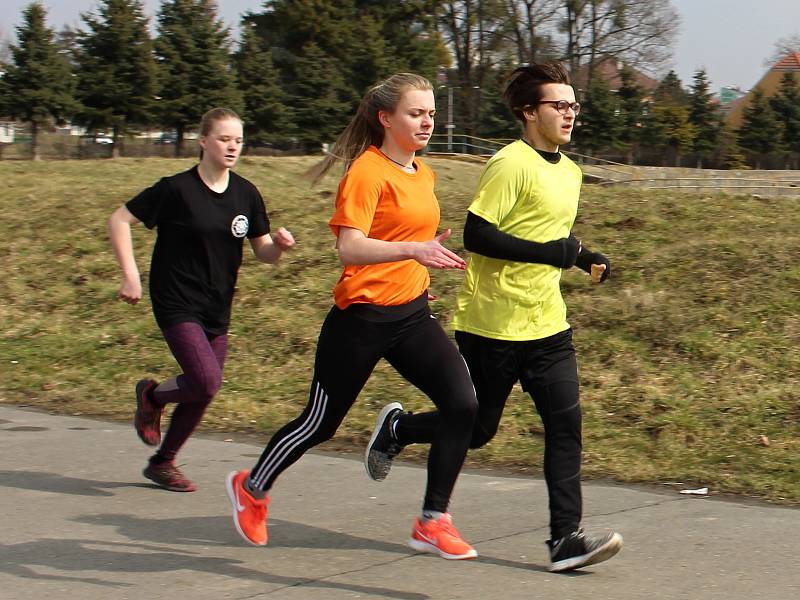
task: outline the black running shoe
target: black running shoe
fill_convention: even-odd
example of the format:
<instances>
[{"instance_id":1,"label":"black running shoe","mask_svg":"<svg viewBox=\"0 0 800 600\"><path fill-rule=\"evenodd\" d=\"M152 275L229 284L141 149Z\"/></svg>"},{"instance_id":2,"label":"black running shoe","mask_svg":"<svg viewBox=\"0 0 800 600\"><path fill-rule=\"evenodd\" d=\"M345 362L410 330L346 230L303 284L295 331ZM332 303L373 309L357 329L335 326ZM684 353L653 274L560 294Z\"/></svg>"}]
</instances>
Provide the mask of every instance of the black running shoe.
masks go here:
<instances>
[{"instance_id":1,"label":"black running shoe","mask_svg":"<svg viewBox=\"0 0 800 600\"><path fill-rule=\"evenodd\" d=\"M402 447L393 436L391 429L391 425L396 415L402 412L402 405L395 402L385 406L378 415L375 428L366 449L364 463L368 476L375 481L381 481L386 478L391 468L392 460L401 452Z\"/></svg>"},{"instance_id":2,"label":"black running shoe","mask_svg":"<svg viewBox=\"0 0 800 600\"><path fill-rule=\"evenodd\" d=\"M596 538L588 536L582 529L557 540L548 540L547 544L550 550L551 564L549 571L554 572L567 571L598 563L607 560L619 552L623 544L622 536L614 532L609 531L604 535Z\"/></svg>"}]
</instances>

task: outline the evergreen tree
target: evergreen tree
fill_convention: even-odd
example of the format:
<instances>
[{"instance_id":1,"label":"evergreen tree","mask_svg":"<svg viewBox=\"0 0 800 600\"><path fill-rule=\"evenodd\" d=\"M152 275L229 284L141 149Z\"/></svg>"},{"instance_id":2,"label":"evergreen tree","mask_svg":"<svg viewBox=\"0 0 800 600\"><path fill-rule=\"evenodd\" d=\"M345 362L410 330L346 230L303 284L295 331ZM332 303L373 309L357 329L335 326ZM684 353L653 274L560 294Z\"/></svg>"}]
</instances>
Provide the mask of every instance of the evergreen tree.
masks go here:
<instances>
[{"instance_id":1,"label":"evergreen tree","mask_svg":"<svg viewBox=\"0 0 800 600\"><path fill-rule=\"evenodd\" d=\"M654 101L649 105L644 129L642 133L643 140L649 145L662 150L662 165L667 166L679 166L682 151L691 148L695 137L695 128L689 121L689 112L688 97L682 86L680 80L674 72L670 71L660 83L654 94Z\"/></svg>"},{"instance_id":2,"label":"evergreen tree","mask_svg":"<svg viewBox=\"0 0 800 600\"><path fill-rule=\"evenodd\" d=\"M148 31L148 21L138 0L102 0L96 16L92 14L82 15L89 31L79 33L78 74L78 94L84 108L79 115L79 120L91 130L111 129L113 142L112 156L118 156L120 136L133 124L142 125L151 123L154 118L156 83L156 74L151 41Z\"/></svg>"},{"instance_id":3,"label":"evergreen tree","mask_svg":"<svg viewBox=\"0 0 800 600\"><path fill-rule=\"evenodd\" d=\"M777 119L783 124L782 133L782 147L789 152L795 169L798 167L798 160L800 156L800 84L792 72L784 72L778 92L769 99L769 103Z\"/></svg>"},{"instance_id":4,"label":"evergreen tree","mask_svg":"<svg viewBox=\"0 0 800 600\"><path fill-rule=\"evenodd\" d=\"M68 61L73 73L77 73L79 66L80 45L79 41L81 32L79 30L69 26L64 26L61 30L56 33L56 42L59 53L63 55Z\"/></svg>"},{"instance_id":5,"label":"evergreen tree","mask_svg":"<svg viewBox=\"0 0 800 600\"><path fill-rule=\"evenodd\" d=\"M688 96L678 76L674 71L670 70L664 78L659 84L654 93L654 100L661 103L668 103L680 106L688 104Z\"/></svg>"},{"instance_id":6,"label":"evergreen tree","mask_svg":"<svg viewBox=\"0 0 800 600\"><path fill-rule=\"evenodd\" d=\"M242 111L242 95L235 86L235 79L229 63L228 48L228 32L217 15L215 5L211 0L163 0L158 16L158 36L155 43L156 56L159 63L160 88L158 110L162 124L175 129L177 136L175 152L177 157L182 153L184 134L188 128L196 124L207 110L219 106L224 106L237 111Z\"/></svg>"},{"instance_id":7,"label":"evergreen tree","mask_svg":"<svg viewBox=\"0 0 800 600\"><path fill-rule=\"evenodd\" d=\"M290 139L293 133L291 108L286 104L286 95L280 84L279 74L273 65L271 53L263 49L253 21L245 21L243 25L239 51L234 58L239 88L243 96L244 108L243 115L246 146L269 143L284 143Z\"/></svg>"},{"instance_id":8,"label":"evergreen tree","mask_svg":"<svg viewBox=\"0 0 800 600\"><path fill-rule=\"evenodd\" d=\"M741 147L753 153L756 169L760 169L762 164L762 158L780 147L782 128L762 90L757 87L753 92L750 103L743 109L742 124L738 132L738 141Z\"/></svg>"},{"instance_id":9,"label":"evergreen tree","mask_svg":"<svg viewBox=\"0 0 800 600\"><path fill-rule=\"evenodd\" d=\"M694 126L693 152L697 155L697 168L702 168L704 160L717 148L722 125L720 114L709 92L709 85L705 71L701 69L695 73L690 96L689 122Z\"/></svg>"},{"instance_id":10,"label":"evergreen tree","mask_svg":"<svg viewBox=\"0 0 800 600\"><path fill-rule=\"evenodd\" d=\"M69 118L76 107L73 92L73 84L68 62L58 51L53 31L45 25L46 11L39 2L34 2L23 10L23 24L17 27L17 45L11 45L12 61L3 79L6 99L5 108L9 116L17 117L31 125L33 160L40 160L39 131L53 121L62 122Z\"/></svg>"},{"instance_id":11,"label":"evergreen tree","mask_svg":"<svg viewBox=\"0 0 800 600\"><path fill-rule=\"evenodd\" d=\"M633 70L626 65L620 72L621 85L617 93L619 104L621 127L619 138L621 145L627 152L627 164L634 164L637 147L641 139L643 123L645 118L644 112L645 106L643 101L644 93L642 89L635 81Z\"/></svg>"},{"instance_id":12,"label":"evergreen tree","mask_svg":"<svg viewBox=\"0 0 800 600\"><path fill-rule=\"evenodd\" d=\"M383 2L379 0L360 0L356 5L357 10L374 10L376 20L382 24L381 33L387 49L390 53L393 63L389 65L391 72L408 71L421 74L433 80L439 67L450 63L450 55L436 27L436 9L440 3L436 0L409 0L401 2Z\"/></svg>"},{"instance_id":13,"label":"evergreen tree","mask_svg":"<svg viewBox=\"0 0 800 600\"><path fill-rule=\"evenodd\" d=\"M346 124L355 107L351 102L342 101L341 97L346 96L344 79L335 60L329 57L314 43L310 42L305 47L295 65L296 80L293 86L294 105L294 121L297 133L296 138L307 150L318 150L321 144L333 142Z\"/></svg>"},{"instance_id":14,"label":"evergreen tree","mask_svg":"<svg viewBox=\"0 0 800 600\"><path fill-rule=\"evenodd\" d=\"M620 146L621 118L616 99L611 92L607 83L601 77L596 77L590 82L580 117L580 147L590 155Z\"/></svg>"},{"instance_id":15,"label":"evergreen tree","mask_svg":"<svg viewBox=\"0 0 800 600\"><path fill-rule=\"evenodd\" d=\"M434 16L436 4L435 0L414 0L388 3L375 0L273 0L265 3L265 11L247 18L254 22L263 47L271 49L274 67L279 71L282 86L290 100L287 104L297 106L301 111L292 113L298 118L306 102L317 100L304 79L309 76L326 90L328 109L340 102L347 106L342 122L322 124L325 128L340 131L368 88L397 71L413 71L434 80L438 66L448 61L447 51L435 26ZM316 144L310 137L331 141L330 134L315 135L306 129L308 120L303 118L303 125L299 121L294 124L305 143ZM325 66L310 64L305 54L307 48L317 48Z\"/></svg>"},{"instance_id":16,"label":"evergreen tree","mask_svg":"<svg viewBox=\"0 0 800 600\"><path fill-rule=\"evenodd\" d=\"M720 158L723 168L728 169L746 169L748 168L744 154L738 144L736 132L724 125L719 135L719 148Z\"/></svg>"},{"instance_id":17,"label":"evergreen tree","mask_svg":"<svg viewBox=\"0 0 800 600\"><path fill-rule=\"evenodd\" d=\"M682 151L691 148L695 135L694 127L689 121L688 109L684 106L666 102L655 102L650 107L643 135L644 141L653 147L661 149L663 153L662 160L662 166L680 166L680 158Z\"/></svg>"},{"instance_id":18,"label":"evergreen tree","mask_svg":"<svg viewBox=\"0 0 800 600\"><path fill-rule=\"evenodd\" d=\"M510 138L519 137L521 129L520 123L508 108L502 96L503 90L509 73L513 70L514 66L509 62L491 70L484 74L483 85L480 90L480 112L477 119L476 135L485 138ZM443 117L446 106L440 108L437 103L437 123L444 123ZM443 131L442 125L437 124L437 130Z\"/></svg>"}]
</instances>

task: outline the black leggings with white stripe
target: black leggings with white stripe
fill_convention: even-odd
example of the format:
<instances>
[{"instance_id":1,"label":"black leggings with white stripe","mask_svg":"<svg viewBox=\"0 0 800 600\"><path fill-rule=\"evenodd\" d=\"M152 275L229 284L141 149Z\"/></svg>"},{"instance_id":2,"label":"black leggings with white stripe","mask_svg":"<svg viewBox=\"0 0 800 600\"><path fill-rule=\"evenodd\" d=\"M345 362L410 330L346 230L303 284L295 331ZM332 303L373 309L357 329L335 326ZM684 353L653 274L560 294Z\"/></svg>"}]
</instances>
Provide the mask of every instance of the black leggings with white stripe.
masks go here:
<instances>
[{"instance_id":1,"label":"black leggings with white stripe","mask_svg":"<svg viewBox=\"0 0 800 600\"><path fill-rule=\"evenodd\" d=\"M273 436L250 475L253 486L262 490L269 490L280 473L296 461L309 449L332 438L380 359L384 358L408 381L431 398L442 419L432 440L428 458L428 477L423 509L446 512L452 492L470 443L477 407L475 392L464 360L426 305L423 309L396 321L371 321L334 306L325 319L318 342L309 402L300 416L283 427Z\"/></svg>"}]
</instances>

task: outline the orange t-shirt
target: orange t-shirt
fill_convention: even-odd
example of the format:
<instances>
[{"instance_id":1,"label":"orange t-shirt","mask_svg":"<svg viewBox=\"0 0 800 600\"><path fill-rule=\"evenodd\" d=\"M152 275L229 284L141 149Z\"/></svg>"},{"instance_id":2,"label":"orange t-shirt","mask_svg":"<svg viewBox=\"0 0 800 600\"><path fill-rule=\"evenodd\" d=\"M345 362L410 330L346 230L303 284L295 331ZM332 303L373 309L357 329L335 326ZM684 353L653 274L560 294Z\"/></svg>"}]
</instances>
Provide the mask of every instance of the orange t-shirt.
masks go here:
<instances>
[{"instance_id":1,"label":"orange t-shirt","mask_svg":"<svg viewBox=\"0 0 800 600\"><path fill-rule=\"evenodd\" d=\"M337 237L340 225L362 231L367 237L387 241L427 241L435 237L440 218L439 206L434 192L435 176L429 167L416 158L417 171L411 175L394 166L375 146L371 146L354 161L340 182L336 199L336 210L328 223ZM354 303L367 303L389 306L405 304L417 298L428 288L430 280L427 268L412 259L367 265L347 265L334 289L335 304L342 309Z\"/></svg>"}]
</instances>

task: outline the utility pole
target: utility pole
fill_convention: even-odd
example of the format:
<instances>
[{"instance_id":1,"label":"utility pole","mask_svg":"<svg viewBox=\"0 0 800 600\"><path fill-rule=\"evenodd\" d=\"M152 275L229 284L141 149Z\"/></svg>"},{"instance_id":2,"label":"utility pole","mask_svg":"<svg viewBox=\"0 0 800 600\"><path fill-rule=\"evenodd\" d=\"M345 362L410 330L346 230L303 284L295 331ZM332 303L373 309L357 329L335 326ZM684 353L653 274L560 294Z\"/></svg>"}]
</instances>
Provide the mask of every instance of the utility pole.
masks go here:
<instances>
[{"instance_id":1,"label":"utility pole","mask_svg":"<svg viewBox=\"0 0 800 600\"><path fill-rule=\"evenodd\" d=\"M448 120L446 125L447 133L447 149L448 153L452 153L452 146L453 130L455 126L453 122L453 87L448 85Z\"/></svg>"}]
</instances>

